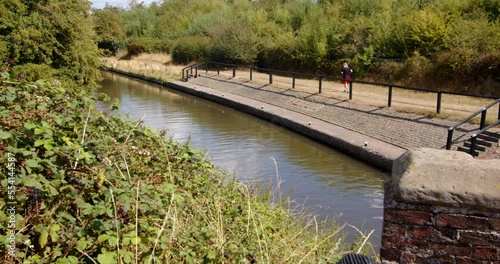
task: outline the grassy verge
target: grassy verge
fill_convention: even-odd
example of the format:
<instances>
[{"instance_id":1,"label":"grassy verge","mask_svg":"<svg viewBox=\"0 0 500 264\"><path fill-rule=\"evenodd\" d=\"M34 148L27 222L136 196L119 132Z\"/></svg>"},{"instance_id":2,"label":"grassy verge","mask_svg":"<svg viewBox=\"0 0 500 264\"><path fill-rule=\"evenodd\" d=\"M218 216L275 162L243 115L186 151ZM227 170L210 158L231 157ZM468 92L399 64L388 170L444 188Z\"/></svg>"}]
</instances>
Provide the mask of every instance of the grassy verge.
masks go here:
<instances>
[{"instance_id":1,"label":"grassy verge","mask_svg":"<svg viewBox=\"0 0 500 264\"><path fill-rule=\"evenodd\" d=\"M81 92L70 92L56 84L19 82L2 79L0 83L0 159L2 174L1 184L4 195L0 199L0 237L6 249L1 256L4 263L248 263L248 258L253 257L260 263L333 263L347 252L368 252L371 247L366 242L369 236L362 235L352 244L346 244L342 232L344 226L338 226L332 221L319 222L303 213L291 213L286 196L281 194L279 185L243 185L204 160L204 153L166 138L163 133L141 125L141 121L131 120L118 116L110 116L95 109L96 98ZM105 101L104 96L96 96Z\"/></svg>"}]
</instances>

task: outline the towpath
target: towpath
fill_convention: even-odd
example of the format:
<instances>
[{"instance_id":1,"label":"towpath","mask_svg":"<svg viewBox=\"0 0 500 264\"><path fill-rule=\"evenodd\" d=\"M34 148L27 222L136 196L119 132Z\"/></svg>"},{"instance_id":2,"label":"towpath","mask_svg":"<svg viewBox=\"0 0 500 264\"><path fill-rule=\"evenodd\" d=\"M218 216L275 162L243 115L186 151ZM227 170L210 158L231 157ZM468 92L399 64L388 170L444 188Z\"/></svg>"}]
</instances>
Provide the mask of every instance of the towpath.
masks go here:
<instances>
[{"instance_id":1,"label":"towpath","mask_svg":"<svg viewBox=\"0 0 500 264\"><path fill-rule=\"evenodd\" d=\"M196 78L190 78L188 82L224 92L237 95L297 112L358 133L363 134L404 149L419 148L430 148L441 149L445 148L448 128L457 122L438 118L431 118L416 114L399 112L387 107L376 107L358 103L348 100L348 94L344 93L345 99L334 98L325 93L319 94L316 87L309 91L286 88L281 88L276 85L264 85L254 82L240 80L221 75L211 74L202 74ZM468 134L477 129L478 125L465 125L454 133L454 140L468 139ZM341 84L339 84L338 93L342 92Z\"/></svg>"},{"instance_id":2,"label":"towpath","mask_svg":"<svg viewBox=\"0 0 500 264\"><path fill-rule=\"evenodd\" d=\"M414 148L428 148L445 149L448 128L457 122L454 120L433 118L423 115L398 111L393 108L381 106L375 106L353 100L348 100L350 94L342 93L343 86L339 83L323 88L323 93L318 93L318 88L306 85L299 89L293 89L275 82L271 84L254 79L251 81L222 74L200 72L199 76L189 78L188 82L179 81L171 82L169 86L232 106L236 105L253 114L272 116L266 119L282 119L281 123L298 132L317 139L375 165L390 170L392 161L407 150ZM467 140L473 132L478 130L478 125L465 124L455 131L453 141L458 142ZM500 158L497 147L494 153L486 158Z\"/></svg>"}]
</instances>

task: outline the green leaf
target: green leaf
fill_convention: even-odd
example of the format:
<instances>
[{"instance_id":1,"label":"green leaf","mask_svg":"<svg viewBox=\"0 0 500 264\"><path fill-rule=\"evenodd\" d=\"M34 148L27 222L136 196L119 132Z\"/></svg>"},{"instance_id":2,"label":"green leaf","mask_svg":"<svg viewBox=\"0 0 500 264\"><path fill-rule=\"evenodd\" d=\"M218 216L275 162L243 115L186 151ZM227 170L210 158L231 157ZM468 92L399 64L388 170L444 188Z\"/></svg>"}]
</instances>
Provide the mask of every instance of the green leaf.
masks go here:
<instances>
[{"instance_id":1,"label":"green leaf","mask_svg":"<svg viewBox=\"0 0 500 264\"><path fill-rule=\"evenodd\" d=\"M0 131L0 139L7 139L12 137L12 134L8 132L1 130Z\"/></svg>"},{"instance_id":2,"label":"green leaf","mask_svg":"<svg viewBox=\"0 0 500 264\"><path fill-rule=\"evenodd\" d=\"M208 259L213 260L215 259L217 255L216 254L214 251L210 251L207 256Z\"/></svg>"},{"instance_id":3,"label":"green leaf","mask_svg":"<svg viewBox=\"0 0 500 264\"><path fill-rule=\"evenodd\" d=\"M78 241L76 246L78 250L84 251L91 243L83 238Z\"/></svg>"},{"instance_id":4,"label":"green leaf","mask_svg":"<svg viewBox=\"0 0 500 264\"><path fill-rule=\"evenodd\" d=\"M74 217L67 213L60 213L59 215L60 217L65 219L71 222L71 223L75 223L76 221L76 219Z\"/></svg>"},{"instance_id":5,"label":"green leaf","mask_svg":"<svg viewBox=\"0 0 500 264\"><path fill-rule=\"evenodd\" d=\"M115 99L115 101L110 105L110 109L111 111L120 109L121 104L120 103L119 101Z\"/></svg>"},{"instance_id":6,"label":"green leaf","mask_svg":"<svg viewBox=\"0 0 500 264\"><path fill-rule=\"evenodd\" d=\"M62 229L61 228L59 224L54 224L50 229L50 233L51 241L54 242L58 242L59 240L59 236L58 232Z\"/></svg>"},{"instance_id":7,"label":"green leaf","mask_svg":"<svg viewBox=\"0 0 500 264\"><path fill-rule=\"evenodd\" d=\"M114 247L116 246L118 241L116 237L115 236L111 236L108 238L108 242L110 246Z\"/></svg>"},{"instance_id":8,"label":"green leaf","mask_svg":"<svg viewBox=\"0 0 500 264\"><path fill-rule=\"evenodd\" d=\"M42 139L36 140L34 145L35 147L42 146L47 150L50 151L54 148L52 144L53 143L54 143L52 139L48 138L50 139Z\"/></svg>"},{"instance_id":9,"label":"green leaf","mask_svg":"<svg viewBox=\"0 0 500 264\"><path fill-rule=\"evenodd\" d=\"M54 149L53 144L52 146L51 142L44 144L44 148L48 151L50 151Z\"/></svg>"},{"instance_id":10,"label":"green leaf","mask_svg":"<svg viewBox=\"0 0 500 264\"><path fill-rule=\"evenodd\" d=\"M31 159L28 160L27 161L26 159L25 164L28 166L32 168L38 167L39 166L38 161Z\"/></svg>"},{"instance_id":11,"label":"green leaf","mask_svg":"<svg viewBox=\"0 0 500 264\"><path fill-rule=\"evenodd\" d=\"M42 128L35 128L34 132L35 134L36 135L43 134L46 130Z\"/></svg>"},{"instance_id":12,"label":"green leaf","mask_svg":"<svg viewBox=\"0 0 500 264\"><path fill-rule=\"evenodd\" d=\"M36 140L34 144L35 147L37 147L41 146L45 144L45 140L41 139L37 140Z\"/></svg>"},{"instance_id":13,"label":"green leaf","mask_svg":"<svg viewBox=\"0 0 500 264\"><path fill-rule=\"evenodd\" d=\"M43 185L38 181L34 179L33 174L29 174L30 177L26 177L23 182L23 185L26 186L31 186L35 187L39 189L44 189Z\"/></svg>"},{"instance_id":14,"label":"green leaf","mask_svg":"<svg viewBox=\"0 0 500 264\"><path fill-rule=\"evenodd\" d=\"M140 244L141 242L141 237L134 237L132 238L131 239L131 243L135 245Z\"/></svg>"},{"instance_id":15,"label":"green leaf","mask_svg":"<svg viewBox=\"0 0 500 264\"><path fill-rule=\"evenodd\" d=\"M61 230L61 228L59 224L55 224L51 226L51 231L57 232Z\"/></svg>"},{"instance_id":16,"label":"green leaf","mask_svg":"<svg viewBox=\"0 0 500 264\"><path fill-rule=\"evenodd\" d=\"M66 258L60 258L54 263L59 264L78 264L78 258L77 258L74 256L69 256Z\"/></svg>"},{"instance_id":17,"label":"green leaf","mask_svg":"<svg viewBox=\"0 0 500 264\"><path fill-rule=\"evenodd\" d=\"M48 236L49 234L47 230L46 229L42 231L38 240L38 242L41 248L42 248L47 244L48 240Z\"/></svg>"},{"instance_id":18,"label":"green leaf","mask_svg":"<svg viewBox=\"0 0 500 264\"><path fill-rule=\"evenodd\" d=\"M49 194L52 196L58 195L59 193L59 191L57 189L50 185L46 186L48 187Z\"/></svg>"},{"instance_id":19,"label":"green leaf","mask_svg":"<svg viewBox=\"0 0 500 264\"><path fill-rule=\"evenodd\" d=\"M115 259L116 257L116 253L112 252L105 252L98 255L97 260L98 260L100 264L115 264L117 263Z\"/></svg>"},{"instance_id":20,"label":"green leaf","mask_svg":"<svg viewBox=\"0 0 500 264\"><path fill-rule=\"evenodd\" d=\"M100 235L97 240L98 240L98 242L102 243L104 241L108 240L109 236L110 235L104 234L102 235Z\"/></svg>"},{"instance_id":21,"label":"green leaf","mask_svg":"<svg viewBox=\"0 0 500 264\"><path fill-rule=\"evenodd\" d=\"M110 101L110 97L106 94L102 93L99 93L97 96L97 100L105 102L109 102Z\"/></svg>"},{"instance_id":22,"label":"green leaf","mask_svg":"<svg viewBox=\"0 0 500 264\"><path fill-rule=\"evenodd\" d=\"M78 264L79 262L77 257L73 256L68 256L68 262L66 263L73 264Z\"/></svg>"},{"instance_id":23,"label":"green leaf","mask_svg":"<svg viewBox=\"0 0 500 264\"><path fill-rule=\"evenodd\" d=\"M26 129L31 130L37 127L37 125L32 123L25 123L24 126Z\"/></svg>"},{"instance_id":24,"label":"green leaf","mask_svg":"<svg viewBox=\"0 0 500 264\"><path fill-rule=\"evenodd\" d=\"M0 75L2 79L9 79L10 77L9 73L7 72L1 72Z\"/></svg>"}]
</instances>

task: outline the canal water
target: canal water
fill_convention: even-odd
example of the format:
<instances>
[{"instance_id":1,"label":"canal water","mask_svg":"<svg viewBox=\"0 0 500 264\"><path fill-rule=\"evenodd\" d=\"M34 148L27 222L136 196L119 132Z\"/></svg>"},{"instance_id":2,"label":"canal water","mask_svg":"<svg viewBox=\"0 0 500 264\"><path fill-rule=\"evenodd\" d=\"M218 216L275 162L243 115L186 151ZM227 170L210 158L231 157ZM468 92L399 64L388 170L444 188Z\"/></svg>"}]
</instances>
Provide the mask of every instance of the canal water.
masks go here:
<instances>
[{"instance_id":1,"label":"canal water","mask_svg":"<svg viewBox=\"0 0 500 264\"><path fill-rule=\"evenodd\" d=\"M336 217L338 223L352 225L367 233L374 231L370 240L377 250L380 245L383 209L383 181L389 178L388 174L301 135L250 115L195 97L159 86L104 72L104 78L101 82L102 88L98 91L121 101L120 113L127 114L136 119L144 118L145 124L156 129L168 131L167 136L183 143L188 141L194 147L205 151L214 163L243 182L266 181L279 177L281 181L280 190L285 193L293 189L291 195L292 207L302 208L322 219ZM349 226L345 228L351 238L357 231Z\"/></svg>"}]
</instances>

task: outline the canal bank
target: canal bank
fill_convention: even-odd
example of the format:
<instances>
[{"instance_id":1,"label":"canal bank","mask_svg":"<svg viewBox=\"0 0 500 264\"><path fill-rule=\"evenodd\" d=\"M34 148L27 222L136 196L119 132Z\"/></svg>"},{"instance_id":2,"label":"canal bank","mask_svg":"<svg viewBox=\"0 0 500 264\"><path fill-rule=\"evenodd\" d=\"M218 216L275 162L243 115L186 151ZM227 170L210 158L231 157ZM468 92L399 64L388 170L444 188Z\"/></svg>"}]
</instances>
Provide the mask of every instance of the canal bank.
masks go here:
<instances>
[{"instance_id":1,"label":"canal bank","mask_svg":"<svg viewBox=\"0 0 500 264\"><path fill-rule=\"evenodd\" d=\"M393 161L409 149L423 147L439 149L443 148L448 127L454 124L454 120L434 119L419 115L393 111L389 108L382 108L356 104L345 100L341 101L325 97L318 94L311 94L265 85L265 86L207 74L192 78L187 82L180 81L164 82L150 78L122 72L109 68L108 71L164 86L205 99L213 101L267 120L309 137L367 163L387 171L391 171ZM458 131L454 137L462 137L467 133Z\"/></svg>"},{"instance_id":2,"label":"canal bank","mask_svg":"<svg viewBox=\"0 0 500 264\"><path fill-rule=\"evenodd\" d=\"M342 127L337 126L319 119L260 101L234 94L222 92L218 90L193 83L192 82L167 82L168 87L228 106L237 110L251 114L287 128L323 143L335 149L385 170L391 170L393 160L405 152L405 149L395 146L363 134L357 133Z\"/></svg>"},{"instance_id":3,"label":"canal bank","mask_svg":"<svg viewBox=\"0 0 500 264\"><path fill-rule=\"evenodd\" d=\"M394 160L406 151L405 149L374 138L324 121L319 119L260 101L229 93L225 93L215 89L191 82L174 81L172 82L164 82L149 78L128 73L121 72L113 69L107 69L108 71L119 74L139 79L164 86L222 104L227 106L253 115L283 126L289 129L321 142L331 147L384 170L390 171Z\"/></svg>"}]
</instances>

